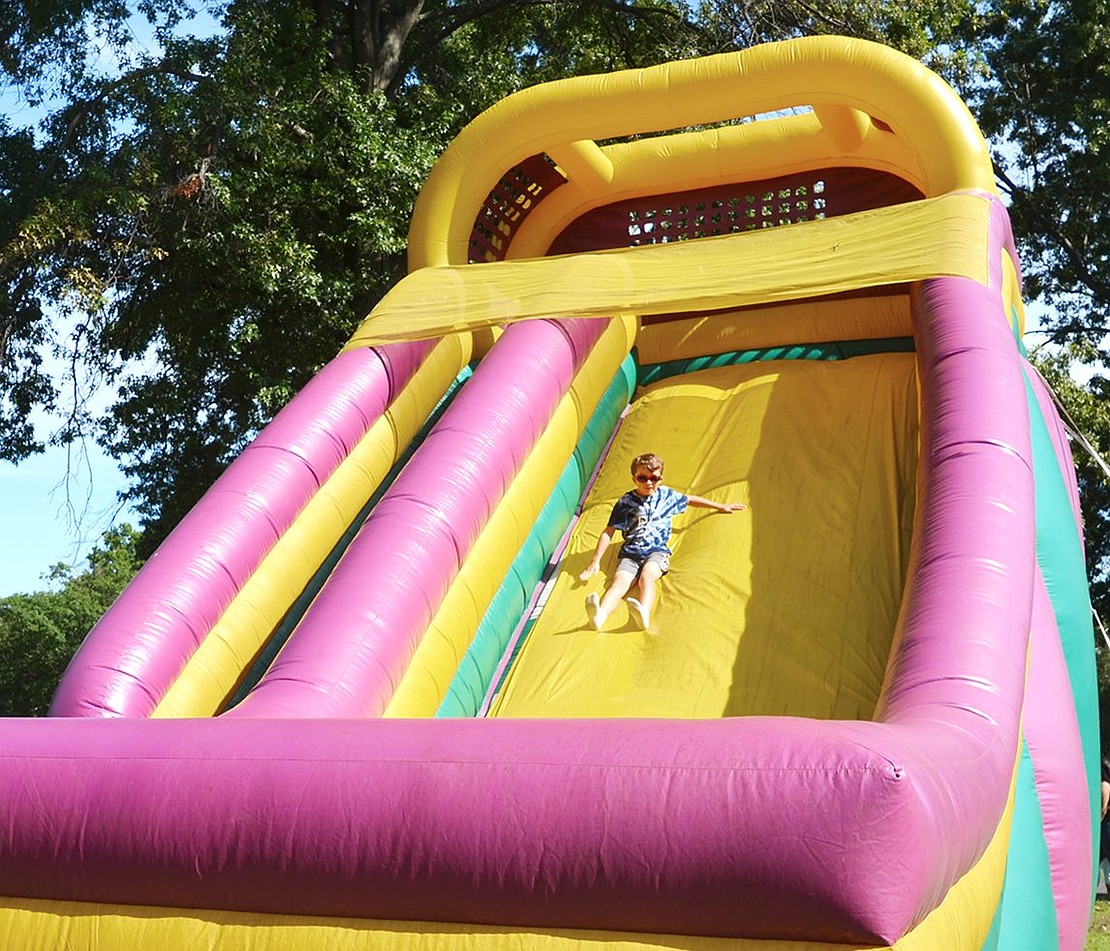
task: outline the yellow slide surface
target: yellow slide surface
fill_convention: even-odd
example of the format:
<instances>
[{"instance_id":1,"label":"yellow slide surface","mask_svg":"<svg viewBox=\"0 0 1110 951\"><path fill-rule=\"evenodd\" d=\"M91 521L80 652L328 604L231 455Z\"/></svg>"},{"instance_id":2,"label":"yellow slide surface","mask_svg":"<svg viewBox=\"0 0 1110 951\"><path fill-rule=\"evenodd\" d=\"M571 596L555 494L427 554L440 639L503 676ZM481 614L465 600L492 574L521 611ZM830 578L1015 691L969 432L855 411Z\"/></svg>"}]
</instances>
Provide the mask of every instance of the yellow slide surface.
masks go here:
<instances>
[{"instance_id":1,"label":"yellow slide surface","mask_svg":"<svg viewBox=\"0 0 1110 951\"><path fill-rule=\"evenodd\" d=\"M711 717L768 714L847 719L870 718L880 689L899 606L912 525L917 436L917 398L912 354L882 354L838 362L781 361L711 369L662 381L644 390L623 423L587 502L550 597L491 713L497 717ZM583 601L589 591L602 591L612 576L619 544L611 546L599 573L585 583L578 581L618 496L630 488L629 459L648 450L664 459L666 485L720 502L744 502L749 509L729 515L693 508L675 519L670 573L664 578L650 633L638 631L620 607L597 633L584 624Z\"/></svg>"}]
</instances>

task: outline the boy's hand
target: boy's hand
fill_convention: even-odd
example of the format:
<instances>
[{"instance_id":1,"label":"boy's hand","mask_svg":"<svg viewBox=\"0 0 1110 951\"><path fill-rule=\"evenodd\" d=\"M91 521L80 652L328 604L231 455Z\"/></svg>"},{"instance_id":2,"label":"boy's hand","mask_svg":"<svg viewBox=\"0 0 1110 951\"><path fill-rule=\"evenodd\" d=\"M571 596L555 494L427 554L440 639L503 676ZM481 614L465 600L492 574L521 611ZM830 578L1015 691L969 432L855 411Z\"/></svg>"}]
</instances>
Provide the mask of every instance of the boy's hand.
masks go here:
<instances>
[{"instance_id":1,"label":"boy's hand","mask_svg":"<svg viewBox=\"0 0 1110 951\"><path fill-rule=\"evenodd\" d=\"M737 511L745 510L748 507L742 503L729 503L727 504L722 504L719 511L725 514L730 514Z\"/></svg>"},{"instance_id":2,"label":"boy's hand","mask_svg":"<svg viewBox=\"0 0 1110 951\"><path fill-rule=\"evenodd\" d=\"M579 580L584 581L588 580L590 577L598 571L599 567L598 565L591 563L579 574Z\"/></svg>"}]
</instances>

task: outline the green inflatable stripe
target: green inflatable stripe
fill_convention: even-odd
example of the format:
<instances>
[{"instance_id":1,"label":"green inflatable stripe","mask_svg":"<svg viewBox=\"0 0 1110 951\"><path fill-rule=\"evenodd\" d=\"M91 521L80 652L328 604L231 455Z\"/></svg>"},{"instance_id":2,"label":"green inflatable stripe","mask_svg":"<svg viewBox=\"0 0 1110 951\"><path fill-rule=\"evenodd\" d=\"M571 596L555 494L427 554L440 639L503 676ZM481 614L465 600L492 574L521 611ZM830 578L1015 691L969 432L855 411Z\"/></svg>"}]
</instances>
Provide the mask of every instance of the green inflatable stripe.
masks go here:
<instances>
[{"instance_id":1,"label":"green inflatable stripe","mask_svg":"<svg viewBox=\"0 0 1110 951\"><path fill-rule=\"evenodd\" d=\"M842 360L856 356L887 352L914 352L914 341L912 337L903 337L787 345L758 349L729 352L646 365L640 370L639 385L644 386L669 377L716 367L774 360Z\"/></svg>"},{"instance_id":2,"label":"green inflatable stripe","mask_svg":"<svg viewBox=\"0 0 1110 951\"><path fill-rule=\"evenodd\" d=\"M1070 682L1084 755L1092 817L1100 815L1099 785L1101 769L1097 680L1093 647L1094 633L1084 555L1077 533L1070 498L1047 426L1027 375L1026 388L1030 419L1036 495L1037 556L1055 614ZM1093 852L1091 876L1092 892L1096 881L1099 849L1099 822L1094 818L1091 831Z\"/></svg>"},{"instance_id":3,"label":"green inflatable stripe","mask_svg":"<svg viewBox=\"0 0 1110 951\"><path fill-rule=\"evenodd\" d=\"M548 502L541 511L520 552L514 560L477 629L472 643L464 655L435 717L474 717L480 708L517 622L525 610L577 504L577 494L572 494L574 478L563 482L562 477Z\"/></svg>"},{"instance_id":4,"label":"green inflatable stripe","mask_svg":"<svg viewBox=\"0 0 1110 951\"><path fill-rule=\"evenodd\" d=\"M1059 948L1057 917L1051 881L1048 850L1044 835L1042 814L1036 791L1032 759L1023 740L1016 786L1012 829L1002 892L990 933L982 947L983 951L999 949L1037 949L1041 951L1054 951Z\"/></svg>"},{"instance_id":5,"label":"green inflatable stripe","mask_svg":"<svg viewBox=\"0 0 1110 951\"><path fill-rule=\"evenodd\" d=\"M474 717L480 709L512 635L529 603L536 586L541 580L555 550L574 514L587 483L635 387L636 361L629 355L622 363L613 380L602 396L571 457L482 619L435 716L440 717Z\"/></svg>"}]
</instances>

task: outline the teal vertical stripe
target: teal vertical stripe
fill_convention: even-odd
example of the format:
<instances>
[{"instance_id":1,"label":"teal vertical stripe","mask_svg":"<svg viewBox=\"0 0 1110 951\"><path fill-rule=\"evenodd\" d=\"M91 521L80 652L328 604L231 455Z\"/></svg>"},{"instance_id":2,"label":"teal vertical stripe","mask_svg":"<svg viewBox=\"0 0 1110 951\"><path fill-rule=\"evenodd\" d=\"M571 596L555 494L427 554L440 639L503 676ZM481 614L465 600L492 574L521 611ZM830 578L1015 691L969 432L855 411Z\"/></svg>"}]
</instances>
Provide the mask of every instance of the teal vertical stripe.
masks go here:
<instances>
[{"instance_id":1,"label":"teal vertical stripe","mask_svg":"<svg viewBox=\"0 0 1110 951\"><path fill-rule=\"evenodd\" d=\"M1028 352L1025 346L1020 327L1018 311L1016 306L1011 306L1010 315L1010 325L1012 333L1018 348L1019 353L1024 357L1028 358Z\"/></svg>"},{"instance_id":2,"label":"teal vertical stripe","mask_svg":"<svg viewBox=\"0 0 1110 951\"><path fill-rule=\"evenodd\" d=\"M1055 615L1061 640L1079 727L1091 805L1093 859L1091 872L1092 896L1097 877L1100 801L1100 747L1098 702L1092 615L1083 549L1077 532L1069 495L1047 426L1027 376L1026 387L1030 418L1036 493L1037 555Z\"/></svg>"},{"instance_id":3,"label":"teal vertical stripe","mask_svg":"<svg viewBox=\"0 0 1110 951\"><path fill-rule=\"evenodd\" d=\"M996 907L990 930L981 946L980 951L998 951L999 945L1001 926L1003 902L1001 897ZM1005 893L1003 889L1003 898Z\"/></svg>"},{"instance_id":4,"label":"teal vertical stripe","mask_svg":"<svg viewBox=\"0 0 1110 951\"><path fill-rule=\"evenodd\" d=\"M632 356L627 356L601 398L572 455L481 621L437 712L435 717L473 717L479 711L508 644L558 544L577 509L580 498L607 442L632 396L636 382L636 366Z\"/></svg>"},{"instance_id":5,"label":"teal vertical stripe","mask_svg":"<svg viewBox=\"0 0 1110 951\"><path fill-rule=\"evenodd\" d=\"M1056 951L1059 947L1057 917L1051 882L1048 850L1044 835L1043 819L1036 791L1032 759L1023 739L1018 769L1013 820L1002 893L990 934L982 947L984 951L1030 951Z\"/></svg>"}]
</instances>

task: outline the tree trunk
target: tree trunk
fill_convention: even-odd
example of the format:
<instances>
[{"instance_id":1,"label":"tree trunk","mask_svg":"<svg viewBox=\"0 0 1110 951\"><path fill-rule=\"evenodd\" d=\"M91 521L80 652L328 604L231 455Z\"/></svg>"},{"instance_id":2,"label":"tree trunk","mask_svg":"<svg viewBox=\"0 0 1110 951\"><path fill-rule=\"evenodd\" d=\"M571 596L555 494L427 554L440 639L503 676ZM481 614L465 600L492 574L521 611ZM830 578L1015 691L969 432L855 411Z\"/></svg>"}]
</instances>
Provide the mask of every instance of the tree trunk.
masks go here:
<instances>
[{"instance_id":1,"label":"tree trunk","mask_svg":"<svg viewBox=\"0 0 1110 951\"><path fill-rule=\"evenodd\" d=\"M401 51L421 16L425 0L349 0L346 8L351 46L352 66L356 80L366 93L387 93L401 78L398 74L402 64Z\"/></svg>"}]
</instances>

